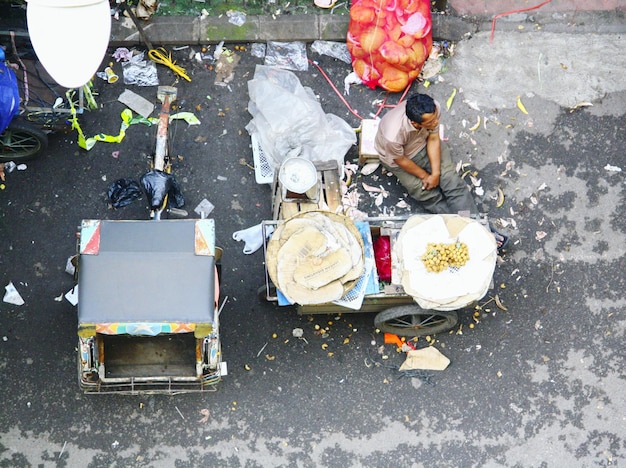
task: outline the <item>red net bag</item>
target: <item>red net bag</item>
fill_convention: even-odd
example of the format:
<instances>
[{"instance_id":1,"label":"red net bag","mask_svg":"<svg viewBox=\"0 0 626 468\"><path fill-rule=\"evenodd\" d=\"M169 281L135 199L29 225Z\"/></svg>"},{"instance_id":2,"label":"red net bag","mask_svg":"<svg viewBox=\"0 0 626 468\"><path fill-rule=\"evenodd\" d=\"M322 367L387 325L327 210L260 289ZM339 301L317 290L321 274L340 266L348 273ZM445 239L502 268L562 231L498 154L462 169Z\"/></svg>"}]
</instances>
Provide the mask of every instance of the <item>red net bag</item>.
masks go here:
<instances>
[{"instance_id":1,"label":"red net bag","mask_svg":"<svg viewBox=\"0 0 626 468\"><path fill-rule=\"evenodd\" d=\"M430 0L354 0L350 9L350 18L346 43L351 56L353 69L365 85L373 89L377 86L391 92L401 92L418 76L432 48L432 19L430 9Z\"/></svg>"}]
</instances>

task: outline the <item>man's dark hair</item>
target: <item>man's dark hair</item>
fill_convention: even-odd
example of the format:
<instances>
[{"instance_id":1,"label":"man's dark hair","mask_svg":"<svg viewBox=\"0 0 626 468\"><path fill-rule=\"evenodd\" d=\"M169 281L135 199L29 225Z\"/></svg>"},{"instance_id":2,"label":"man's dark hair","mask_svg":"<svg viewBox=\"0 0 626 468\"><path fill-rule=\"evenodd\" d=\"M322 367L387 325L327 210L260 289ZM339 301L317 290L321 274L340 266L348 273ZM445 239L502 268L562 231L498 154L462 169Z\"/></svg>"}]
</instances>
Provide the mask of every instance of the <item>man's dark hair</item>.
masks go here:
<instances>
[{"instance_id":1,"label":"man's dark hair","mask_svg":"<svg viewBox=\"0 0 626 468\"><path fill-rule=\"evenodd\" d=\"M417 93L408 98L406 106L406 115L412 122L421 123L423 114L427 114L435 112L436 108L434 100L428 95Z\"/></svg>"}]
</instances>

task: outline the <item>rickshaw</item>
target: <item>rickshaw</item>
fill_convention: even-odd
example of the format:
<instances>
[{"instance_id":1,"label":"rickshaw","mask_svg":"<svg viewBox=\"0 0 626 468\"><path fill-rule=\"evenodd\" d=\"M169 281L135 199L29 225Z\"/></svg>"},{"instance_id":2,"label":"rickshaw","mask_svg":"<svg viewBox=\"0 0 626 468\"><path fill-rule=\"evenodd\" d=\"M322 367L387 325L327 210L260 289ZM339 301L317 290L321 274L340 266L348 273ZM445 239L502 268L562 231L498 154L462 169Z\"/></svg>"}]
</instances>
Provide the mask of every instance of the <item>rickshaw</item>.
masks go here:
<instances>
[{"instance_id":1,"label":"rickshaw","mask_svg":"<svg viewBox=\"0 0 626 468\"><path fill-rule=\"evenodd\" d=\"M141 393L158 392L173 393L214 389L222 374L219 332L219 278L216 267L216 251L214 243L214 223L212 219L197 220L127 221L84 220L81 226L78 273L78 335L79 339L78 370L80 387L86 392L106 393L111 392Z\"/></svg>"},{"instance_id":2,"label":"rickshaw","mask_svg":"<svg viewBox=\"0 0 626 468\"><path fill-rule=\"evenodd\" d=\"M213 219L162 219L162 214L169 212L168 201L175 185L167 155L167 129L170 104L176 97L176 87L159 87L158 94L163 103L157 133L157 142L153 168L147 173L149 179L144 186L151 205L151 220L83 220L79 232L77 272L78 292L78 375L80 388L87 393L166 393L170 394L216 390L216 385L226 373L226 365L222 362L219 328L219 294L221 249L215 246L215 224Z\"/></svg>"}]
</instances>

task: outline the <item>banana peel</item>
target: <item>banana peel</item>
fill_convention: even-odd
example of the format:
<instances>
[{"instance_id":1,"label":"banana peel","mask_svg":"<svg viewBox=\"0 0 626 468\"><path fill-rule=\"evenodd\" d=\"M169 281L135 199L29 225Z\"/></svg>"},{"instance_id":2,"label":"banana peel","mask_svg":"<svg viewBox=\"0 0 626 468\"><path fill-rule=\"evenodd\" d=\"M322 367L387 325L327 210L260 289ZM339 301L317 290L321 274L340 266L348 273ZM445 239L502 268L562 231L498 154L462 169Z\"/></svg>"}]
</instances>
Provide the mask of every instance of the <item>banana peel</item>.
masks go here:
<instances>
[{"instance_id":1,"label":"banana peel","mask_svg":"<svg viewBox=\"0 0 626 468\"><path fill-rule=\"evenodd\" d=\"M457 93L457 89L455 88L454 88L451 95L450 96L447 100L446 102L446 106L447 110L449 110Z\"/></svg>"},{"instance_id":2,"label":"banana peel","mask_svg":"<svg viewBox=\"0 0 626 468\"><path fill-rule=\"evenodd\" d=\"M496 294L494 298L495 303L498 308L505 311L508 311L508 308L505 306L503 304L499 298L500 297Z\"/></svg>"},{"instance_id":3,"label":"banana peel","mask_svg":"<svg viewBox=\"0 0 626 468\"><path fill-rule=\"evenodd\" d=\"M528 112L521 100L521 98L519 95L517 98L517 106L520 111L525 114L528 115Z\"/></svg>"},{"instance_id":4,"label":"banana peel","mask_svg":"<svg viewBox=\"0 0 626 468\"><path fill-rule=\"evenodd\" d=\"M469 128L469 130L473 132L477 130L480 127L481 123L481 117L479 116L477 116L477 121L475 125Z\"/></svg>"},{"instance_id":5,"label":"banana peel","mask_svg":"<svg viewBox=\"0 0 626 468\"><path fill-rule=\"evenodd\" d=\"M499 187L497 188L497 192L496 207L498 207L499 208L503 206L505 200L505 196L503 190Z\"/></svg>"}]
</instances>

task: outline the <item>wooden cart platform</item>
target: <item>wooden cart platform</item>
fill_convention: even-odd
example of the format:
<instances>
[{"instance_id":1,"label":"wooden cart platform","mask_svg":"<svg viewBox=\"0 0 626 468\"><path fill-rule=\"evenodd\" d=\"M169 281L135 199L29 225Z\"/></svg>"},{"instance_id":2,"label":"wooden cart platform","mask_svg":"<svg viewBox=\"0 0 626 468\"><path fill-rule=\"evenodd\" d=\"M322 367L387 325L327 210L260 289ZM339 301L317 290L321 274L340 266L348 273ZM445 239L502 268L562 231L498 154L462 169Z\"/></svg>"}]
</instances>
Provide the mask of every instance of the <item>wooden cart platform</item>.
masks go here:
<instances>
[{"instance_id":1,"label":"wooden cart platform","mask_svg":"<svg viewBox=\"0 0 626 468\"><path fill-rule=\"evenodd\" d=\"M287 191L279 181L277 175L274 176L274 180L272 186L272 220L288 219L303 211L325 210L341 214L343 211L341 197L339 169L336 161L324 161L322 162L313 162L318 171L318 183L310 190L304 194L299 194Z\"/></svg>"}]
</instances>

